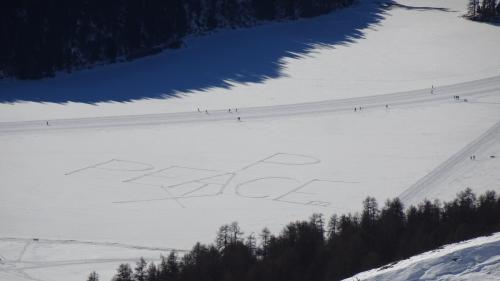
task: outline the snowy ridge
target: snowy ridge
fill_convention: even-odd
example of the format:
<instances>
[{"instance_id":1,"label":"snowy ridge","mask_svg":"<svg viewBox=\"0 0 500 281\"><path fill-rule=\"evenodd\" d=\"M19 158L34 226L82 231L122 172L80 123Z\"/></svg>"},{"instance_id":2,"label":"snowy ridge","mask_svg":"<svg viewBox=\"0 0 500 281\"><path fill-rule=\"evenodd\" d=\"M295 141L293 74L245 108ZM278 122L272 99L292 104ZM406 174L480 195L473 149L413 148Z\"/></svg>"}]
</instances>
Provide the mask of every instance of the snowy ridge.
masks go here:
<instances>
[{"instance_id":1,"label":"snowy ridge","mask_svg":"<svg viewBox=\"0 0 500 281\"><path fill-rule=\"evenodd\" d=\"M344 281L363 280L370 281L381 280L402 281L425 280L434 280L439 281L450 280L476 280L480 281L500 279L500 232L490 236L477 238L466 241L453 244L447 245L437 250L430 251L398 262L357 274L352 277L344 279Z\"/></svg>"}]
</instances>

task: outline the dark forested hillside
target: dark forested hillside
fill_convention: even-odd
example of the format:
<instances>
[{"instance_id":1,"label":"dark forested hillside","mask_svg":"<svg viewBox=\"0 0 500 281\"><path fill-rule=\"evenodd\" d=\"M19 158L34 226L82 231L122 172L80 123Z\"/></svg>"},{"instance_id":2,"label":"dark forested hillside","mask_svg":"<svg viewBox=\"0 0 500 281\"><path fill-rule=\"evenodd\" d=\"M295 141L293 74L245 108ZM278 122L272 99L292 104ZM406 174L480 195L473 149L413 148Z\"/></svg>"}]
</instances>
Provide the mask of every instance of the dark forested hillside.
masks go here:
<instances>
[{"instance_id":1,"label":"dark forested hillside","mask_svg":"<svg viewBox=\"0 0 500 281\"><path fill-rule=\"evenodd\" d=\"M493 21L500 21L500 2L497 3L497 0L469 0L468 5L468 17L473 20L486 22Z\"/></svg>"},{"instance_id":2,"label":"dark forested hillside","mask_svg":"<svg viewBox=\"0 0 500 281\"><path fill-rule=\"evenodd\" d=\"M90 0L77 0L73 1L53 0L41 1L31 0L7 0L0 3L0 77L14 77L22 79L34 79L53 75L55 71L62 70L68 71L92 65L99 62L110 63L120 60L128 60L158 52L165 48L177 48L182 46L182 38L188 34L200 33L223 27L235 28L254 25L260 21L291 19L320 15L350 4L355 0L110 0L106 1Z\"/></svg>"},{"instance_id":3,"label":"dark forested hillside","mask_svg":"<svg viewBox=\"0 0 500 281\"><path fill-rule=\"evenodd\" d=\"M437 248L445 244L452 243L500 231L500 199L495 192L489 191L478 197L469 189L458 194L455 200L449 202L431 201L425 200L417 206L411 206L406 209L398 198L386 201L383 207L379 208L376 199L368 196L364 201L361 214L332 215L328 220L320 214L313 214L308 221L292 222L285 226L279 235L274 235L266 228L258 235L252 233L246 237L236 222L221 226L218 231L214 244L206 245L198 243L187 253L180 258L173 252L158 264L152 262L148 265L142 258L133 270L128 264L121 264L113 281L217 281L221 280L264 281L307 281L338 280L351 276L355 273L403 259L422 252ZM94 271L87 280L92 281L99 280Z\"/></svg>"}]
</instances>

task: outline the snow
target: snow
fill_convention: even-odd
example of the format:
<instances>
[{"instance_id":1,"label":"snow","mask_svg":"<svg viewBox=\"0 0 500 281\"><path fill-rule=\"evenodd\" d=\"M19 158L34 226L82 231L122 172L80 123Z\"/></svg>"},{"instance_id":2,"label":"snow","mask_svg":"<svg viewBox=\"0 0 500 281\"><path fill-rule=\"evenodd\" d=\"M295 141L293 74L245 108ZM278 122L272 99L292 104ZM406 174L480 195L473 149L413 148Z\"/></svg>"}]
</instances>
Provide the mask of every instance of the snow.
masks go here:
<instances>
[{"instance_id":1,"label":"snow","mask_svg":"<svg viewBox=\"0 0 500 281\"><path fill-rule=\"evenodd\" d=\"M171 249L141 247L130 245L115 243L100 243L84 241L39 239L38 240L17 238L0 238L0 246L3 254L12 245L21 245L18 257L5 257L5 260L1 263L0 280L64 280L69 276L75 280L84 279L92 270L98 270L101 280L110 280L114 273L115 265L124 262L133 263L139 259L139 257L143 257L149 261L158 261L161 254L165 256L169 253Z\"/></svg>"},{"instance_id":2,"label":"snow","mask_svg":"<svg viewBox=\"0 0 500 281\"><path fill-rule=\"evenodd\" d=\"M496 26L471 22L461 18L467 1L446 0L432 1L400 0L389 8L371 1L319 18L265 25L243 30L225 30L209 36L189 39L185 48L127 63L105 66L39 81L4 81L0 82L0 172L0 280L81 280L94 269L107 281L121 262L134 261L143 256L151 260L167 254L171 249L188 250L196 241L211 242L220 224L238 221L247 234L260 231L266 226L276 233L288 222L306 218L315 212L330 214L360 211L362 199L369 195L380 200L400 196L407 205L427 198L452 199L458 191L470 186L475 191L500 190L500 57L492 55L500 44L500 29ZM493 256L485 268L496 269ZM9 103L11 97L20 97L26 101ZM363 9L371 11L371 16L360 16ZM75 99L68 103L60 98L69 96ZM267 45L257 40L268 37ZM160 97L174 91L176 96Z\"/></svg>"},{"instance_id":3,"label":"snow","mask_svg":"<svg viewBox=\"0 0 500 281\"><path fill-rule=\"evenodd\" d=\"M364 0L359 4L319 18L272 24L241 30L224 30L208 36L187 39L186 48L166 52L131 62L99 67L70 74L59 74L56 78L37 81L0 81L0 100L10 102L18 98L24 102L0 104L0 120L7 121L51 119L192 111L199 107L214 109L287 104L383 94L452 84L500 75L500 58L497 54L500 41L500 32L497 26L468 21L461 17L466 7L465 0L400 0L401 5L384 9L378 1Z\"/></svg>"},{"instance_id":4,"label":"snow","mask_svg":"<svg viewBox=\"0 0 500 281\"><path fill-rule=\"evenodd\" d=\"M402 281L425 280L445 281L471 280L469 281L478 280L482 281L489 280L500 280L500 232L491 236L478 238L454 244L446 245L440 249L417 255L405 260L379 268L360 273L352 277L344 279L344 281L361 280L366 281L385 280Z\"/></svg>"}]
</instances>

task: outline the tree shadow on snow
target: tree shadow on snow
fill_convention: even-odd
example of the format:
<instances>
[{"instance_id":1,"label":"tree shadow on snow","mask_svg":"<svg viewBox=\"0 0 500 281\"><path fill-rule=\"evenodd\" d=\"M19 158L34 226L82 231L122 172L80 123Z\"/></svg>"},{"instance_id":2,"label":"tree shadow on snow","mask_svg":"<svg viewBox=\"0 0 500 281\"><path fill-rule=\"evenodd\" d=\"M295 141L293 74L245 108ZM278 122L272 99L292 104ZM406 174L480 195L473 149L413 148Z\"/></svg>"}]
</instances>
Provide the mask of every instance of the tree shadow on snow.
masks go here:
<instances>
[{"instance_id":1,"label":"tree shadow on snow","mask_svg":"<svg viewBox=\"0 0 500 281\"><path fill-rule=\"evenodd\" d=\"M167 98L176 98L193 91L204 91L211 88L231 88L230 80L239 83L259 83L269 79L283 77L283 59L288 58L300 59L306 57L316 47L334 48L338 46L352 44L364 38L363 29L373 28L386 16L386 12L395 3L390 0L381 1L362 0L351 7L335 11L325 16L281 23L270 23L247 29L223 30L204 36L190 38L186 40L186 46L178 50L167 50L159 54L129 62L96 67L88 70L77 71L71 74L59 73L53 78L31 81L4 80L0 82L0 104L20 101L49 102L59 103L79 102L92 104L105 101L124 102L140 99Z\"/></svg>"}]
</instances>

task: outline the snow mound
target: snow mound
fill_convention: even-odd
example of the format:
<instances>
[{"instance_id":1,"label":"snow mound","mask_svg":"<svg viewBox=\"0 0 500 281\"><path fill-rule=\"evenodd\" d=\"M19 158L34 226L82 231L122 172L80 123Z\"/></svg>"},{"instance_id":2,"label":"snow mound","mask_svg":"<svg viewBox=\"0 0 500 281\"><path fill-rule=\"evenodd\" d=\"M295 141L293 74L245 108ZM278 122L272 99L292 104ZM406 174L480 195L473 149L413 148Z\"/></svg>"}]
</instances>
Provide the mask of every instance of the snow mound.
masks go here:
<instances>
[{"instance_id":1,"label":"snow mound","mask_svg":"<svg viewBox=\"0 0 500 281\"><path fill-rule=\"evenodd\" d=\"M426 280L446 281L457 280L500 280L500 232L491 236L478 238L466 241L448 245L437 250L430 251L390 265L360 273L350 278L344 279L344 281L361 280L390 280L394 281Z\"/></svg>"}]
</instances>

